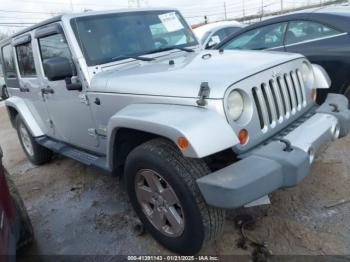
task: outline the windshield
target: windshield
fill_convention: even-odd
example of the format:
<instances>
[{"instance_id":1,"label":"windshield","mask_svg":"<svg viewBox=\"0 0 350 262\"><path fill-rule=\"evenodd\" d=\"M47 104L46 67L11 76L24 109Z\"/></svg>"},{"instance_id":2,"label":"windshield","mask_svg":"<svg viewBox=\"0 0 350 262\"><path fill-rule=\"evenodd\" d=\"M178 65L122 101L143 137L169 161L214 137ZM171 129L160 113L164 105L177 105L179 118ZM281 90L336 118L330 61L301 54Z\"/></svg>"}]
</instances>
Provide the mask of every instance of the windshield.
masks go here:
<instances>
[{"instance_id":1,"label":"windshield","mask_svg":"<svg viewBox=\"0 0 350 262\"><path fill-rule=\"evenodd\" d=\"M111 62L116 58L126 56L135 56L144 55L158 49L171 48L179 48L197 45L197 41L192 32L183 18L177 11L144 11L140 12L132 12L108 14L74 18L71 23L77 39L89 66Z\"/></svg>"}]
</instances>

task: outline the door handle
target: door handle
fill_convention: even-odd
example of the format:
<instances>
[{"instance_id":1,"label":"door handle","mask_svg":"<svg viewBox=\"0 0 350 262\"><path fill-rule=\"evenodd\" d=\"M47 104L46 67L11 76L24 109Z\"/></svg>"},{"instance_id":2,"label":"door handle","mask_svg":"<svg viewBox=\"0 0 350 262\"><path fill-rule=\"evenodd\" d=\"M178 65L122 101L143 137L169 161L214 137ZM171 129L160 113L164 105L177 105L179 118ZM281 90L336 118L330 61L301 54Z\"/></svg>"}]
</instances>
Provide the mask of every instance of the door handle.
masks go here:
<instances>
[{"instance_id":1,"label":"door handle","mask_svg":"<svg viewBox=\"0 0 350 262\"><path fill-rule=\"evenodd\" d=\"M21 87L19 90L21 91L19 92L30 92L29 88L25 87Z\"/></svg>"},{"instance_id":2,"label":"door handle","mask_svg":"<svg viewBox=\"0 0 350 262\"><path fill-rule=\"evenodd\" d=\"M53 89L49 87L45 88L42 88L41 90L42 94L53 94L54 93L54 89Z\"/></svg>"}]
</instances>

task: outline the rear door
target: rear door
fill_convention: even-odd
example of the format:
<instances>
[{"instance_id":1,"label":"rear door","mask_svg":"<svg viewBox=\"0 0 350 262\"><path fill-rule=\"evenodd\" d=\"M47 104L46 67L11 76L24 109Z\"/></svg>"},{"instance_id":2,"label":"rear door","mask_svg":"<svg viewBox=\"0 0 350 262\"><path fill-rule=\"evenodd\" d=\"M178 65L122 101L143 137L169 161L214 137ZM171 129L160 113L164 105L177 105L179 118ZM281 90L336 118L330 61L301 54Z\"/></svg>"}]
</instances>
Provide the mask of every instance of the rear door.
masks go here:
<instances>
[{"instance_id":1,"label":"rear door","mask_svg":"<svg viewBox=\"0 0 350 262\"><path fill-rule=\"evenodd\" d=\"M32 36L29 32L27 35L24 35L14 40L12 44L14 46L16 67L18 68L18 80L20 88L21 96L24 100L34 118L45 134L52 134L53 132L52 128L50 125L50 119L48 113L41 91L43 84L40 80L38 76L38 67L34 60L34 52Z\"/></svg>"},{"instance_id":2,"label":"rear door","mask_svg":"<svg viewBox=\"0 0 350 262\"><path fill-rule=\"evenodd\" d=\"M294 20L289 23L286 34L285 41L285 47L287 52L300 53L304 55L313 63L323 66L324 68L330 76L332 81L332 92L337 91L343 87L349 79L349 70L348 72L350 57L350 46L349 48L350 38L348 34L330 26L319 22L308 20Z\"/></svg>"}]
</instances>

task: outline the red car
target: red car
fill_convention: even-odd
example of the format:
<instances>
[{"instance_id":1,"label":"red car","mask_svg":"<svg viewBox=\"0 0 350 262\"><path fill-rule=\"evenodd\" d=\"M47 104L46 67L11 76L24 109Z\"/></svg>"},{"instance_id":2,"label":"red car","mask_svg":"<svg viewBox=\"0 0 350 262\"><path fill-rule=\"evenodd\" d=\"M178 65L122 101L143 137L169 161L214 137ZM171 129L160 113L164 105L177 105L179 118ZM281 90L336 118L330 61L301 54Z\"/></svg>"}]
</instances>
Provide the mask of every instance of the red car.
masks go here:
<instances>
[{"instance_id":1,"label":"red car","mask_svg":"<svg viewBox=\"0 0 350 262\"><path fill-rule=\"evenodd\" d=\"M31 223L23 202L19 195L17 190L13 182L4 168L2 164L2 159L3 153L0 147L0 258L3 256L8 256L9 260L13 260L17 249L31 242L33 238L33 231Z\"/></svg>"}]
</instances>

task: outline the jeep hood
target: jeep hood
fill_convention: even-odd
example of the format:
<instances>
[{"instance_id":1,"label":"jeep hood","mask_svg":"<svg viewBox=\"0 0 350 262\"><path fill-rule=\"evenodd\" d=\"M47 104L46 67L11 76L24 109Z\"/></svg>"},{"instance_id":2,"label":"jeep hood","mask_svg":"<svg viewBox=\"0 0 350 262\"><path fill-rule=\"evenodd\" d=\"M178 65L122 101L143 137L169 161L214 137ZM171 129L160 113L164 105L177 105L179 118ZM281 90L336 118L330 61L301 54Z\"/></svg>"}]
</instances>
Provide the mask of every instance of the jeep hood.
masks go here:
<instances>
[{"instance_id":1,"label":"jeep hood","mask_svg":"<svg viewBox=\"0 0 350 262\"><path fill-rule=\"evenodd\" d=\"M168 96L194 98L198 96L201 82L208 82L211 90L209 98L219 99L224 97L226 89L233 84L241 80L264 70L289 61L304 57L300 55L278 52L256 51L242 51L226 50L222 53L216 50L212 50L190 53L176 52L169 55L157 58L153 61L149 62L139 61L126 63L123 65L105 67L92 78L90 91L98 92L121 93L161 96ZM171 60L175 61L173 65L168 62Z\"/></svg>"}]
</instances>

